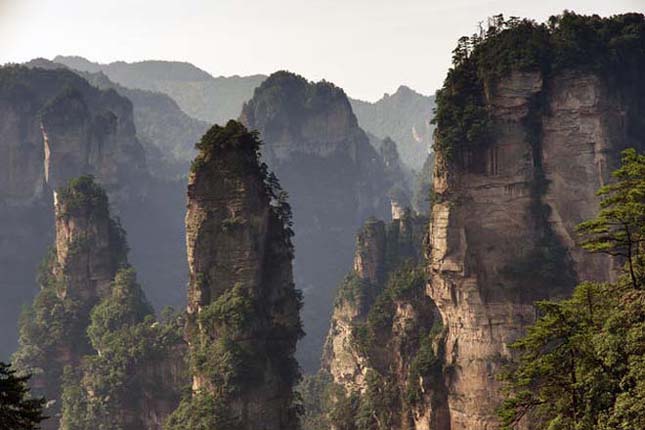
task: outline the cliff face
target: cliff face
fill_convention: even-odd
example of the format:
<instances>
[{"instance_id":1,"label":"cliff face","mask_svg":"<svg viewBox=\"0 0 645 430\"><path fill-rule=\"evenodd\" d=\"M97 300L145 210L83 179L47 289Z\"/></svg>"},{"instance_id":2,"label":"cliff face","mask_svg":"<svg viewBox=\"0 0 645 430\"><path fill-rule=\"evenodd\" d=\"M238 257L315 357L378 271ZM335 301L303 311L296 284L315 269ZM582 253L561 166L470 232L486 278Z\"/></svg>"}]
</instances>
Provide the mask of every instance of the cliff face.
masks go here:
<instances>
[{"instance_id":1,"label":"cliff face","mask_svg":"<svg viewBox=\"0 0 645 430\"><path fill-rule=\"evenodd\" d=\"M224 127L215 126L208 131L199 144L200 151L189 179L186 221L186 238L190 274L187 335L191 357L194 395L182 404L171 421L171 428L180 428L224 422L236 429L296 429L298 421L293 404L293 386L299 378L298 366L293 356L301 330L299 315L300 297L294 286L291 264L293 253L290 237L290 210L275 178L259 160L259 140L239 123L231 121ZM196 409L202 400L210 402L207 408Z\"/></svg>"},{"instance_id":2,"label":"cliff face","mask_svg":"<svg viewBox=\"0 0 645 430\"><path fill-rule=\"evenodd\" d=\"M61 193L54 193L55 211L55 225L56 237L55 241L56 261L51 270L53 276L64 282L58 292L60 299L70 298L77 299L92 305L108 292L118 268L124 264L127 251L123 233L118 225L109 217L107 203L100 195L94 196L80 193L89 193L93 190L68 191L63 189ZM90 186L81 182L78 187Z\"/></svg>"},{"instance_id":3,"label":"cliff face","mask_svg":"<svg viewBox=\"0 0 645 430\"><path fill-rule=\"evenodd\" d=\"M345 280L338 293L323 357L323 369L331 375L333 383L341 388L329 416L333 428L415 429L436 429L446 425L445 390L442 385L441 342L441 322L436 307L425 294L425 272L423 268L423 243L427 225L427 219L407 213L387 225L381 221L369 220L357 236L353 271Z\"/></svg>"},{"instance_id":4,"label":"cliff face","mask_svg":"<svg viewBox=\"0 0 645 430\"><path fill-rule=\"evenodd\" d=\"M81 430L92 426L109 425L127 429L161 429L161 420L177 406L179 389L182 385L183 366L181 337L171 324L155 322L152 311L135 279L134 271L127 268L127 247L124 230L109 214L107 194L89 177L81 177L58 189L55 195L55 219L56 231L55 248L45 262L39 277L41 290L20 322L20 346L13 359L21 370L34 374L33 389L48 400L46 415L52 417L42 425L49 429ZM163 390L164 395L160 396L158 390Z\"/></svg>"},{"instance_id":5,"label":"cliff face","mask_svg":"<svg viewBox=\"0 0 645 430\"><path fill-rule=\"evenodd\" d=\"M119 267L125 263L126 249L122 229L109 217L107 197L90 179L82 178L67 187L59 189L56 198L56 231L55 250L46 261L39 277L41 289L31 309L21 318L20 337L20 347L14 357L16 364L23 370L35 373L34 388L48 399L54 401L52 409L45 413L53 418L44 423L47 428L57 428L60 409L62 374L65 366L78 366L83 355L90 353L91 349L85 331L89 323L91 310L107 292Z\"/></svg>"},{"instance_id":6,"label":"cliff face","mask_svg":"<svg viewBox=\"0 0 645 430\"><path fill-rule=\"evenodd\" d=\"M94 173L108 187L125 182L124 178L140 174L145 165L144 153L137 139L132 119L132 104L113 91L100 91L72 72L63 70L30 69L18 66L8 66L1 69L2 93L0 97L0 110L7 119L2 122L3 132L0 148L3 162L0 183L0 195L9 198L33 198L46 183L51 190L62 186L70 179L85 173Z\"/></svg>"},{"instance_id":7,"label":"cliff face","mask_svg":"<svg viewBox=\"0 0 645 430\"><path fill-rule=\"evenodd\" d=\"M8 274L2 278L2 289L7 296L0 309L0 326L9 333L14 333L20 305L33 296L33 275L47 245L51 240L53 209L51 191L66 183L70 178L85 174L94 174L118 200L132 193L132 184L145 173L145 161L143 151L136 137L132 119L132 108L130 102L111 91L99 91L70 71L33 69L16 66L0 67L0 196L0 256L0 272ZM13 342L3 343L1 353L5 356L14 349Z\"/></svg>"},{"instance_id":8,"label":"cliff face","mask_svg":"<svg viewBox=\"0 0 645 430\"><path fill-rule=\"evenodd\" d=\"M300 345L299 360L305 369L310 371L318 368L320 353L328 322L325 316L331 312L334 288L339 283L351 260L352 240L355 231L368 216L388 217L390 206L387 193L392 185L381 157L370 144L367 136L359 127L348 100L342 90L326 82L312 83L299 76L286 72L277 72L267 79L256 91L253 99L246 104L241 115L241 121L251 129L259 130L265 143L264 158L273 171L281 178L281 182L288 193L294 210L295 246L299 253L294 265L296 284L303 289L306 298L303 316L307 336Z\"/></svg>"},{"instance_id":9,"label":"cliff face","mask_svg":"<svg viewBox=\"0 0 645 430\"><path fill-rule=\"evenodd\" d=\"M90 173L105 189L113 205L114 210L130 233L131 259L148 289L148 296L159 308L168 304L184 306L186 297L177 286L187 278L183 226L186 179L169 179L166 171L159 171L160 165L156 157L149 170L135 126L165 123L165 135L177 145L185 144L195 129L195 122L179 124L185 116L167 96L132 90L128 95L138 96L136 109L124 96L109 88L111 83L98 79L94 83L106 89L98 90L77 74L52 63L41 60L28 63L31 68L14 66L0 67L0 109L4 113L0 122L0 167L0 270L3 274L0 285L7 299L0 304L0 327L7 335L0 344L0 356L7 358L16 348L16 323L21 305L30 302L37 290L34 276L40 260L53 239L54 223L52 191L71 177ZM158 137L145 128L142 134L146 149L150 149L150 142L144 140Z\"/></svg>"},{"instance_id":10,"label":"cliff face","mask_svg":"<svg viewBox=\"0 0 645 430\"><path fill-rule=\"evenodd\" d=\"M146 153L146 164L153 175L163 178L172 178L184 175L191 161L194 157L194 145L208 127L207 123L190 117L180 109L176 102L166 94L133 88L128 88L111 81L102 71L94 72L75 70L71 70L86 80L92 85L102 90L108 90L112 89L132 102L133 109L133 120L136 127L138 137ZM67 69L68 66L41 58L38 58L23 64L28 67L54 70L59 69ZM70 64L78 65L74 61Z\"/></svg>"},{"instance_id":11,"label":"cliff face","mask_svg":"<svg viewBox=\"0 0 645 430\"><path fill-rule=\"evenodd\" d=\"M599 256L593 256L576 247L575 225L596 215L599 205L595 191L610 179L609 174L617 165L621 149L633 146L642 151L645 134L641 119L643 87L627 73L621 77L580 67L555 69L548 72L513 69L497 79L483 81L483 104L489 118L488 129L493 131L485 144L449 148L439 140L434 180L435 203L432 212L428 268L430 275L427 292L439 309L447 331L445 346L445 364L454 371L446 380L451 429L492 429L498 426L495 410L502 398L497 377L506 358L510 357L509 343L518 338L535 318L534 300L564 296L579 280L612 280L612 260ZM439 123L437 137L445 139L449 131Z\"/></svg>"}]
</instances>

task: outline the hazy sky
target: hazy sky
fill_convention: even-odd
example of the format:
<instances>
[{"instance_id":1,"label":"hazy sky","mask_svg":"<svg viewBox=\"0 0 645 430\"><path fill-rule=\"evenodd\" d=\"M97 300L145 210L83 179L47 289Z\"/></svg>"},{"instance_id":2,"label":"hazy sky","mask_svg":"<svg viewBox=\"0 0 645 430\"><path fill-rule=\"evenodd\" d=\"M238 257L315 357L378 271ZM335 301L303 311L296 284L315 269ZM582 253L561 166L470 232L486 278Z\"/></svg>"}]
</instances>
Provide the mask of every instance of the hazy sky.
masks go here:
<instances>
[{"instance_id":1,"label":"hazy sky","mask_svg":"<svg viewBox=\"0 0 645 430\"><path fill-rule=\"evenodd\" d=\"M279 69L289 69L313 80L326 79L344 88L353 97L374 100L404 84L426 94L434 92L441 84L450 62L451 52L458 38L475 30L478 22L493 14L502 13L541 20L564 9L606 15L630 11L645 11L645 0L277 0L0 0L0 63L25 61L37 57L51 58L58 54L84 56L94 61L107 62L118 60L135 61L146 59L185 60L215 75L270 73Z\"/></svg>"}]
</instances>

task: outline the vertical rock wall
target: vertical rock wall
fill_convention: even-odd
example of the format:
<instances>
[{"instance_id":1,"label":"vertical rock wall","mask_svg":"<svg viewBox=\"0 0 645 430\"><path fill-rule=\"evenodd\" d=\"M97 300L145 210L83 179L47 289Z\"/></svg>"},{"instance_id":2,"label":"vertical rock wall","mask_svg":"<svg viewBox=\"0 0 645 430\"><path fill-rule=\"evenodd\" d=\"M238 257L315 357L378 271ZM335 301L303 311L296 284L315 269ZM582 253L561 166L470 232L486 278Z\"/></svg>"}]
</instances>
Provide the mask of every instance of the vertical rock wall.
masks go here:
<instances>
[{"instance_id":1,"label":"vertical rock wall","mask_svg":"<svg viewBox=\"0 0 645 430\"><path fill-rule=\"evenodd\" d=\"M445 364L454 371L447 380L451 429L493 430L498 424L495 411L501 397L498 376L505 359L511 354L508 347L535 318L533 300L563 296L580 280L611 280L613 262L608 258L588 254L576 247L575 225L596 213L600 204L595 191L608 181L610 172L617 166L621 149L631 146L644 148L634 126L638 106L625 91L590 73L565 71L545 79L540 72L514 72L500 79L496 85L486 91L486 104L492 119L493 139L487 146L463 152L458 159L449 160L439 151L435 170L434 191L438 198L432 209L428 294L438 306L447 329Z\"/></svg>"},{"instance_id":2,"label":"vertical rock wall","mask_svg":"<svg viewBox=\"0 0 645 430\"><path fill-rule=\"evenodd\" d=\"M297 340L301 332L299 314L300 299L294 287L291 264L293 253L290 240L288 207L274 177L260 164L257 138L238 123L231 121L224 127L214 126L202 139L198 156L189 180L186 222L188 259L190 272L187 337L192 355L193 388L195 396L208 395L215 401L205 421L211 419L235 423L235 429L295 430L297 424L292 387L299 377L298 367L293 357ZM235 357L232 362L221 361L231 355Z\"/></svg>"},{"instance_id":3,"label":"vertical rock wall","mask_svg":"<svg viewBox=\"0 0 645 430\"><path fill-rule=\"evenodd\" d=\"M0 181L0 272L6 274L0 281L0 287L5 293L7 300L0 304L0 327L9 334L0 347L0 355L7 356L15 350L14 335L20 307L31 299L35 292L34 274L48 244L53 238L53 216L52 191L64 185L72 178L85 174L92 174L102 183L117 203L133 197L139 182L146 173L145 157L133 124L131 103L113 91L100 91L72 72L64 70L31 69L19 66L0 67Z\"/></svg>"},{"instance_id":4,"label":"vertical rock wall","mask_svg":"<svg viewBox=\"0 0 645 430\"><path fill-rule=\"evenodd\" d=\"M280 179L290 198L294 211L295 246L297 250L294 269L296 283L303 291L305 298L303 319L307 335L299 346L298 358L305 370L310 372L318 369L320 355L332 308L334 290L350 267L354 233L369 216L388 219L390 207L388 193L393 184L391 179L400 169L389 170L376 150L372 147L366 134L359 126L349 101L343 90L327 82L314 83L292 73L281 71L273 74L256 89L254 96L243 108L240 119L249 129L259 131L265 144L263 158Z\"/></svg>"},{"instance_id":5,"label":"vertical rock wall","mask_svg":"<svg viewBox=\"0 0 645 430\"><path fill-rule=\"evenodd\" d=\"M110 217L107 196L89 177L83 177L56 191L55 218L56 231L55 250L45 262L40 277L41 289L32 307L22 318L20 330L20 347L14 357L17 366L23 370L34 374L34 388L50 402L51 407L45 413L52 418L44 423L45 428L57 428L61 403L61 390L63 369L67 366L79 367L83 356L92 352L86 333L92 308L108 293L117 271L126 261L127 248L123 231Z\"/></svg>"},{"instance_id":6,"label":"vertical rock wall","mask_svg":"<svg viewBox=\"0 0 645 430\"><path fill-rule=\"evenodd\" d=\"M441 353L441 322L436 308L425 294L425 280L423 248L427 219L414 216L407 211L389 224L374 219L368 220L357 236L353 270L341 286L337 295L330 328L323 357L323 369L330 374L334 384L340 387L340 394L336 394L336 402L330 415L333 428L346 428L357 425L363 428L424 430L447 424L445 393L440 376L443 370L439 357Z\"/></svg>"}]
</instances>

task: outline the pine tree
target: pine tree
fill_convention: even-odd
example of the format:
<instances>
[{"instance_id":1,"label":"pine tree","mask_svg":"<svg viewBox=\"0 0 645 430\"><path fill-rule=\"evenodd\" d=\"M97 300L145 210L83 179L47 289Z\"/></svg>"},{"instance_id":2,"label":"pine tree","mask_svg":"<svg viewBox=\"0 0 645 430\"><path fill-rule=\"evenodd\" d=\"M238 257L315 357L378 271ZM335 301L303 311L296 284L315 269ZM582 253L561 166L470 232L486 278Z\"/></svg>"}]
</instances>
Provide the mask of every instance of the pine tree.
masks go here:
<instances>
[{"instance_id":1,"label":"pine tree","mask_svg":"<svg viewBox=\"0 0 645 430\"><path fill-rule=\"evenodd\" d=\"M42 412L45 401L44 399L34 399L29 397L29 390L27 386L28 376L20 377L16 375L16 371L12 370L10 365L0 362L0 428L4 430L26 430L39 428L39 423L45 419Z\"/></svg>"},{"instance_id":2,"label":"pine tree","mask_svg":"<svg viewBox=\"0 0 645 430\"><path fill-rule=\"evenodd\" d=\"M625 259L627 267L633 287L637 289L643 288L643 273L639 273L638 268L643 266L642 246L645 239L645 155L637 154L634 149L628 149L623 152L621 167L613 173L616 182L604 186L598 191L598 195L602 197L600 213L597 217L578 226L578 231L586 237L581 246L592 252L598 252L620 257Z\"/></svg>"},{"instance_id":3,"label":"pine tree","mask_svg":"<svg viewBox=\"0 0 645 430\"><path fill-rule=\"evenodd\" d=\"M541 317L527 331L527 335L510 346L519 354L502 377L506 384L507 397L499 412L503 429L515 429L524 419L552 430L597 430L645 428L645 290L643 284L645 270L642 245L645 238L645 157L631 149L623 152L622 165L614 174L616 181L601 188L598 193L603 199L599 216L580 225L579 230L584 236L583 247L592 252L606 253L625 260L624 270L616 283L583 283L576 288L571 298L557 302L547 301L536 303Z\"/></svg>"}]
</instances>

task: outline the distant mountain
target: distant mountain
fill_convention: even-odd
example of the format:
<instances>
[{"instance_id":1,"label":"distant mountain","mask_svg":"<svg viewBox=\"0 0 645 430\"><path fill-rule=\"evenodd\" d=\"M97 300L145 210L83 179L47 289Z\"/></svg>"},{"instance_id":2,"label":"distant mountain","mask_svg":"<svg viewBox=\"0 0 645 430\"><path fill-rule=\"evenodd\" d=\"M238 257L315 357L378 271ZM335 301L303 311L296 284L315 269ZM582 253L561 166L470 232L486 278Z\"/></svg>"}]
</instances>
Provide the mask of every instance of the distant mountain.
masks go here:
<instances>
[{"instance_id":1,"label":"distant mountain","mask_svg":"<svg viewBox=\"0 0 645 430\"><path fill-rule=\"evenodd\" d=\"M425 96L405 86L400 86L394 94L390 95L386 94L378 102L371 103L359 100L351 99L352 108L362 128L380 138L391 137L397 144L401 158L407 166L417 171L421 169L431 147L434 127L428 123L432 118L435 104L434 96Z\"/></svg>"},{"instance_id":2,"label":"distant mountain","mask_svg":"<svg viewBox=\"0 0 645 430\"><path fill-rule=\"evenodd\" d=\"M289 194L294 220L296 258L294 262L294 274L296 285L303 290L305 300L302 315L306 336L299 344L298 359L305 372L317 371L333 303L334 293L350 264L356 230L370 215L388 219L391 212L390 192L397 183L398 159L395 148L388 147L388 164L370 142L368 135L360 128L344 90L328 82L311 82L300 76L282 70L273 74L256 90L253 99L245 105L240 118L248 128L258 130L264 143L262 150L264 159Z\"/></svg>"},{"instance_id":3,"label":"distant mountain","mask_svg":"<svg viewBox=\"0 0 645 430\"><path fill-rule=\"evenodd\" d=\"M185 175L190 162L195 156L194 145L208 128L208 123L191 117L181 110L175 101L167 95L159 92L127 88L112 81L101 71L96 72L92 71L87 72L62 64L39 58L24 64L28 67L37 67L47 69L70 68L94 86L102 90L113 89L132 102L134 119L138 137L146 151L146 160L151 172L157 176L172 177ZM73 63L83 68L84 64L79 61Z\"/></svg>"},{"instance_id":4,"label":"distant mountain","mask_svg":"<svg viewBox=\"0 0 645 430\"><path fill-rule=\"evenodd\" d=\"M215 77L189 63L170 61L145 61L133 63L117 62L106 64L93 63L81 57L57 56L53 61L77 70L94 73L102 72L112 81L129 88L160 92L168 95L175 100L184 112L193 117L209 123L225 123L230 119L237 118L244 102L252 98L254 89L267 77L263 75L220 77Z\"/></svg>"}]
</instances>

